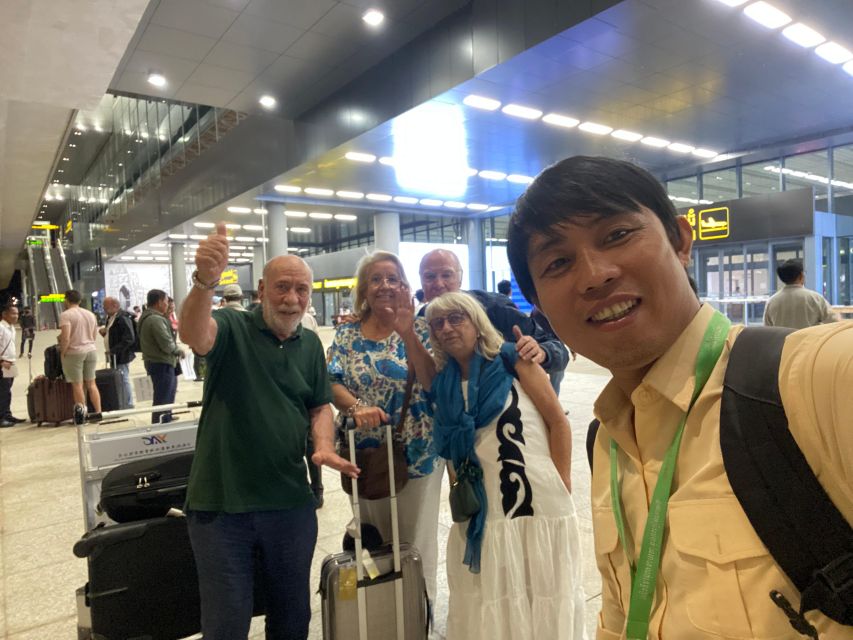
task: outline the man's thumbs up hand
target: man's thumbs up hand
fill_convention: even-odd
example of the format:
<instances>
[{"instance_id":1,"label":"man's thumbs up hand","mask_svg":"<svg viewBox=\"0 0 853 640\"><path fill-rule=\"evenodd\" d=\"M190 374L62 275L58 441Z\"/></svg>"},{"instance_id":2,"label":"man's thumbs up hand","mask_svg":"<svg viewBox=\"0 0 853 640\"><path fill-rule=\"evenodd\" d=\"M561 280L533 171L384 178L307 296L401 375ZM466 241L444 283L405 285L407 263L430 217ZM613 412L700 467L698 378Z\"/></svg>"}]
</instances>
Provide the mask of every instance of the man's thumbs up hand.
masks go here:
<instances>
[{"instance_id":1,"label":"man's thumbs up hand","mask_svg":"<svg viewBox=\"0 0 853 640\"><path fill-rule=\"evenodd\" d=\"M221 275L228 265L229 244L226 234L225 222L218 222L215 231L206 239L200 241L195 257L195 263L198 274L198 279L204 284L212 284L219 281Z\"/></svg>"}]
</instances>

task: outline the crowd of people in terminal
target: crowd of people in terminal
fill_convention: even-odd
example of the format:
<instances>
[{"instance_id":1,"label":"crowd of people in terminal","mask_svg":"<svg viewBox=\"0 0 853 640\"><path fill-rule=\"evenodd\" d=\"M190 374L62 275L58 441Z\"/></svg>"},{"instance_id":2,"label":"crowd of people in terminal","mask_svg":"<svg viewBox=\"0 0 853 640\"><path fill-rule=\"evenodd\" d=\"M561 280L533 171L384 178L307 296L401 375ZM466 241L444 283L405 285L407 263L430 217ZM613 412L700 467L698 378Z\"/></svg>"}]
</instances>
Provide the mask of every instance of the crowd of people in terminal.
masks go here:
<instances>
[{"instance_id":1,"label":"crowd of people in terminal","mask_svg":"<svg viewBox=\"0 0 853 640\"><path fill-rule=\"evenodd\" d=\"M819 564L802 582L763 534L760 520L737 490L736 477L753 462L732 463L724 443L731 416L724 389L736 372L734 349L743 329L698 299L687 272L693 233L654 177L629 162L575 156L543 170L519 200L509 226L507 254L519 289L535 307L534 318L518 310L502 282L497 293L462 289L462 267L454 253L439 248L424 255L418 274L423 297L417 299L399 256L377 249L358 262L353 309L342 315L326 352L309 311L313 277L309 265L298 256L275 256L265 267L256 305L245 309L239 286L225 286L222 309L214 312L213 296L228 261L229 243L224 224L198 246L192 287L173 323L167 293L152 289L139 317L105 299L107 352L131 393L127 366L139 349L154 387L154 404L173 403L182 342L206 365L203 403L185 513L199 576L205 639L246 638L252 616L256 574L263 582L268 638L307 638L311 613L309 576L318 533L316 510L323 502L319 467L328 466L350 483L375 471L366 461L360 469L339 449L340 424L353 420L357 451L384 448L384 424L392 425L406 475L395 506L401 539L420 550L428 596L435 598L441 482L448 471L454 520L446 552L449 597L447 639L585 639L583 554L594 554L603 581L597 638L777 638L850 636L853 610L849 522L853 521L853 432L848 427L853 408L853 323L837 321L820 295L803 289L803 263L789 260L777 269L785 287L766 304L765 324L802 330L780 336L780 356L763 381L773 387L795 449L847 526L846 548L828 557L809 548L792 555L816 555ZM572 491L572 429L557 396L571 352L606 368L613 377L595 403L590 449L595 548L582 549ZM80 293L68 291L60 324L62 366L79 406L102 409L94 380L97 321L79 305ZM11 380L15 376L17 307L7 306L0 321L0 417L6 427L19 421L9 411ZM392 537L391 500L362 498L361 519L387 541ZM776 519L795 517L780 504ZM774 481L787 487L784 471ZM33 327L21 323L23 338Z\"/></svg>"}]
</instances>

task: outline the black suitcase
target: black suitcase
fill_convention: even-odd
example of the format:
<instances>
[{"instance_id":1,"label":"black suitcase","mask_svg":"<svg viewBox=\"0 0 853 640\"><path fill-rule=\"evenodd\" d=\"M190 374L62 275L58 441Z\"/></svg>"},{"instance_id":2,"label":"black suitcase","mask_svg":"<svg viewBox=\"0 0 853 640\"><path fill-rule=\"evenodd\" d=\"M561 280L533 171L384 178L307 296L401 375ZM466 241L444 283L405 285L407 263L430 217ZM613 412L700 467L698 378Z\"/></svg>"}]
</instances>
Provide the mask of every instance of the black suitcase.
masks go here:
<instances>
[{"instance_id":1,"label":"black suitcase","mask_svg":"<svg viewBox=\"0 0 853 640\"><path fill-rule=\"evenodd\" d=\"M44 375L50 380L54 380L63 378L63 373L61 361L61 353L59 345L54 345L45 349L44 354Z\"/></svg>"},{"instance_id":2,"label":"black suitcase","mask_svg":"<svg viewBox=\"0 0 853 640\"><path fill-rule=\"evenodd\" d=\"M109 368L105 369L97 370L95 381L101 397L102 412L122 410L127 409L129 403L126 396L126 392L120 372L116 369ZM90 412L94 410L90 403L89 408Z\"/></svg>"},{"instance_id":3,"label":"black suitcase","mask_svg":"<svg viewBox=\"0 0 853 640\"><path fill-rule=\"evenodd\" d=\"M74 545L74 555L88 559L88 581L85 591L85 601L90 610L92 636L106 640L177 640L200 632L200 602L196 568L184 517L167 517L95 528Z\"/></svg>"},{"instance_id":4,"label":"black suitcase","mask_svg":"<svg viewBox=\"0 0 853 640\"><path fill-rule=\"evenodd\" d=\"M110 470L102 481L100 503L100 509L116 522L129 522L165 516L170 508L183 509L186 496L187 484L194 454L189 452L156 457L127 463Z\"/></svg>"}]
</instances>

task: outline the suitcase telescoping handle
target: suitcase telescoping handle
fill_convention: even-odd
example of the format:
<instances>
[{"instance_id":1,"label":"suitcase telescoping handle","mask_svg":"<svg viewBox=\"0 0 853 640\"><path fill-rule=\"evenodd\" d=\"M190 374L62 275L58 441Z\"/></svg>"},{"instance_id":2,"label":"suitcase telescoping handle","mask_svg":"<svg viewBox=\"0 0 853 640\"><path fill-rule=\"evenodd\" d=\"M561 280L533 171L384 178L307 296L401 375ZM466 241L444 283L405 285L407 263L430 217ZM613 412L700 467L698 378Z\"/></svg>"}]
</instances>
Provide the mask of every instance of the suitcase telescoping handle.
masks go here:
<instances>
[{"instance_id":1,"label":"suitcase telescoping handle","mask_svg":"<svg viewBox=\"0 0 853 640\"><path fill-rule=\"evenodd\" d=\"M390 506L392 537L393 571L395 578L396 640L405 640L405 622L402 573L401 569L400 542L394 461L393 432L391 424L385 424L385 441L388 448L388 474L390 486ZM355 522L354 540L355 544L355 559L357 578L357 597L359 624L359 640L368 640L366 614L367 614L364 574L361 533L361 517L358 490L358 482L354 480L351 499ZM350 454L350 462L356 465L355 428L355 421L349 417L345 422Z\"/></svg>"},{"instance_id":2,"label":"suitcase telescoping handle","mask_svg":"<svg viewBox=\"0 0 853 640\"><path fill-rule=\"evenodd\" d=\"M191 401L184 403L176 403L161 405L155 405L148 407L139 407L100 413L102 414L92 414L86 418L86 422L91 424L99 422L133 415L146 414L154 412L161 412L179 409L188 409L202 407L202 401ZM83 424L78 421L77 424Z\"/></svg>"}]
</instances>

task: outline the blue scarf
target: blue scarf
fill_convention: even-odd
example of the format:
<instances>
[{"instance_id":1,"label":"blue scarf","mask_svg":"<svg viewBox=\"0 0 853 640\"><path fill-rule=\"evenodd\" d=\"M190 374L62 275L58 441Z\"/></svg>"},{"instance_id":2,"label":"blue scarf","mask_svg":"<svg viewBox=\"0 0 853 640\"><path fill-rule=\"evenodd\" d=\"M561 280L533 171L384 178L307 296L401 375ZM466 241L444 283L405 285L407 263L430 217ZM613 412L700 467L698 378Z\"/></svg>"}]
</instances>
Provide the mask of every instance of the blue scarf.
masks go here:
<instances>
[{"instance_id":1,"label":"blue scarf","mask_svg":"<svg viewBox=\"0 0 853 640\"><path fill-rule=\"evenodd\" d=\"M433 443L438 455L453 462L455 468L459 469L465 461L477 468L482 468L474 451L475 430L491 423L502 411L513 381L514 366L517 359L517 352L514 343L503 343L499 357L489 361L478 353L474 353L469 364L468 393L468 410L466 411L462 388L461 371L457 362L451 358L433 381L430 394L435 402L435 414L433 430ZM471 518L468 524L465 555L463 561L472 573L479 573L482 540L488 508L486 495L482 480L482 473L474 473L470 479L481 506L480 511Z\"/></svg>"}]
</instances>

